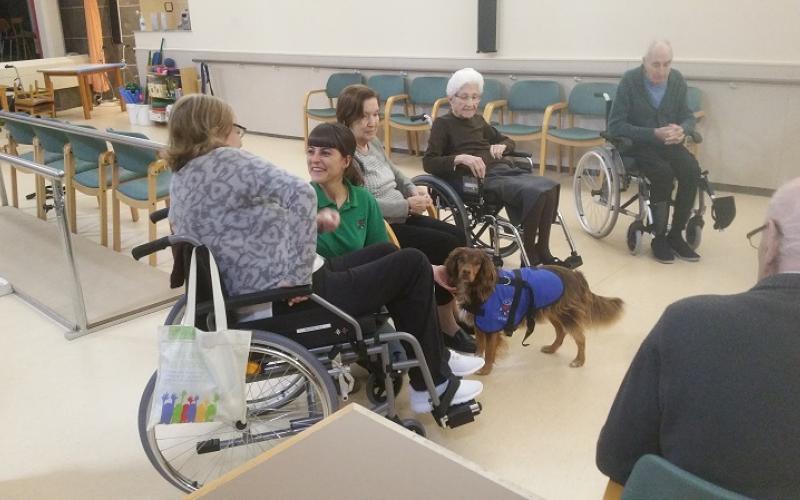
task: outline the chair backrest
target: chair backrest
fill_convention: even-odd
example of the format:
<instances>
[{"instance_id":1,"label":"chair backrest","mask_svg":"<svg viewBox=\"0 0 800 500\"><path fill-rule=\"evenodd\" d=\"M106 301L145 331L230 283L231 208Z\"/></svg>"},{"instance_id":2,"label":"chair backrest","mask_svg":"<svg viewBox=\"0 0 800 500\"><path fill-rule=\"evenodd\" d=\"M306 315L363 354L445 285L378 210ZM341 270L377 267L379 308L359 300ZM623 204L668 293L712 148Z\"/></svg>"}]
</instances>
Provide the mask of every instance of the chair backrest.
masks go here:
<instances>
[{"instance_id":1,"label":"chair backrest","mask_svg":"<svg viewBox=\"0 0 800 500\"><path fill-rule=\"evenodd\" d=\"M344 88L350 85L363 83L363 77L361 74L353 73L333 73L328 79L326 85L326 93L327 97L333 99L338 97L338 96Z\"/></svg>"},{"instance_id":2,"label":"chair backrest","mask_svg":"<svg viewBox=\"0 0 800 500\"><path fill-rule=\"evenodd\" d=\"M98 161L100 155L108 150L106 140L84 136L68 132L65 133L71 145L73 156L81 160L89 162L94 162ZM95 127L88 125L76 125L88 129L95 129Z\"/></svg>"},{"instance_id":3,"label":"chair backrest","mask_svg":"<svg viewBox=\"0 0 800 500\"><path fill-rule=\"evenodd\" d=\"M605 117L606 113L606 107L605 100L600 97L596 97L595 94L608 93L613 100L616 94L617 84L613 83L590 82L588 83L579 83L571 90L568 100L568 104L569 112L578 115L587 115L601 117Z\"/></svg>"},{"instance_id":4,"label":"chair backrest","mask_svg":"<svg viewBox=\"0 0 800 500\"><path fill-rule=\"evenodd\" d=\"M369 77L366 85L379 94L379 100L384 103L389 97L406 93L406 80L404 76L400 75L382 74Z\"/></svg>"},{"instance_id":5,"label":"chair backrest","mask_svg":"<svg viewBox=\"0 0 800 500\"><path fill-rule=\"evenodd\" d=\"M448 78L444 77L438 77L422 76L414 79L411 84L409 92L410 101L415 104L426 105L432 105L438 99L446 96L446 90Z\"/></svg>"},{"instance_id":6,"label":"chair backrest","mask_svg":"<svg viewBox=\"0 0 800 500\"><path fill-rule=\"evenodd\" d=\"M748 498L720 487L696 476L672 464L663 458L655 455L644 455L636 463L633 470L626 483L622 496L622 500L662 500L681 499L704 500L744 500Z\"/></svg>"},{"instance_id":7,"label":"chair backrest","mask_svg":"<svg viewBox=\"0 0 800 500\"><path fill-rule=\"evenodd\" d=\"M689 86L687 90L687 98L689 110L695 113L702 110L701 102L702 94L700 90L696 87Z\"/></svg>"},{"instance_id":8,"label":"chair backrest","mask_svg":"<svg viewBox=\"0 0 800 500\"><path fill-rule=\"evenodd\" d=\"M110 140L118 165L124 169L142 174L147 174L149 165L159 158L156 151L126 144L117 142ZM146 135L138 132L124 131L119 131L112 129L107 129L108 132L115 134L144 139L150 139Z\"/></svg>"},{"instance_id":9,"label":"chair backrest","mask_svg":"<svg viewBox=\"0 0 800 500\"><path fill-rule=\"evenodd\" d=\"M540 80L523 80L513 84L510 90L508 98L508 109L512 111L521 111L542 112L550 105L561 101L563 97L562 89L559 83L554 81Z\"/></svg>"},{"instance_id":10,"label":"chair backrest","mask_svg":"<svg viewBox=\"0 0 800 500\"><path fill-rule=\"evenodd\" d=\"M62 154L64 146L69 142L69 140L64 132L40 126L32 125L35 134L39 140L40 144L45 151L52 153ZM59 120L50 119L49 121L52 121L58 123L64 123Z\"/></svg>"},{"instance_id":11,"label":"chair backrest","mask_svg":"<svg viewBox=\"0 0 800 500\"><path fill-rule=\"evenodd\" d=\"M30 125L5 119L4 126L16 143L19 144L32 145L35 134L34 130ZM22 114L27 117L27 114Z\"/></svg>"},{"instance_id":12,"label":"chair backrest","mask_svg":"<svg viewBox=\"0 0 800 500\"><path fill-rule=\"evenodd\" d=\"M490 102L496 100L503 99L503 89L502 85L499 80L491 79L484 79L484 86L481 98L481 107Z\"/></svg>"}]
</instances>

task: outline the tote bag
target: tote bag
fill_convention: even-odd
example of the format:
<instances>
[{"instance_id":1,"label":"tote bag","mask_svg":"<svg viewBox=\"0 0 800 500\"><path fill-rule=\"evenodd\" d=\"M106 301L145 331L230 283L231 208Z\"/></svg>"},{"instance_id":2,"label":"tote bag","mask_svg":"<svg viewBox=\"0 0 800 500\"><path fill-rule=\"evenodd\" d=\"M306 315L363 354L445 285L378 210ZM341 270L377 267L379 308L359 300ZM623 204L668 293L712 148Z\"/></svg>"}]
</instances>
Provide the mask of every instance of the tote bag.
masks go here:
<instances>
[{"instance_id":1,"label":"tote bag","mask_svg":"<svg viewBox=\"0 0 800 500\"><path fill-rule=\"evenodd\" d=\"M159 363L148 428L158 424L175 424L213 422L234 423L238 421L245 422L246 412L246 390L245 376L251 337L251 331L231 330L227 329L227 321L217 265L212 255L208 252L216 327L216 331L206 332L195 327L197 267L197 249L193 249L189 273L186 310L181 325L166 325L159 327L158 336Z\"/></svg>"}]
</instances>

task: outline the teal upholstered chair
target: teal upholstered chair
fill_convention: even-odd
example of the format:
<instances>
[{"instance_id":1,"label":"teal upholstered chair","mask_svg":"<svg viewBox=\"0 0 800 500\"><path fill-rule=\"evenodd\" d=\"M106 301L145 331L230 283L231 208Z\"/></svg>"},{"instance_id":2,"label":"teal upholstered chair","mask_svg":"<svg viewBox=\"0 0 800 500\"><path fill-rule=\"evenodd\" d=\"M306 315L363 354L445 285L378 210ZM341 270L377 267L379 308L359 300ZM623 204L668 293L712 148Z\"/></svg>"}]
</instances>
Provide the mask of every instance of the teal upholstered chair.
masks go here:
<instances>
[{"instance_id":1,"label":"teal upholstered chair","mask_svg":"<svg viewBox=\"0 0 800 500\"><path fill-rule=\"evenodd\" d=\"M488 107L496 105L497 102L502 102L504 93L502 85L497 79L484 79L484 86L479 105L479 109L478 112L482 114L486 120L486 113ZM489 122L488 118L486 121Z\"/></svg>"},{"instance_id":2,"label":"teal upholstered chair","mask_svg":"<svg viewBox=\"0 0 800 500\"><path fill-rule=\"evenodd\" d=\"M409 150L419 153L419 142L418 133L430 130L431 126L424 121L413 121L409 118L417 113L417 106L426 107L431 107L430 116L435 119L441 106L449 104L446 95L447 77L440 77L423 76L413 79L408 94L403 94L390 97L386 104L386 109L394 109L395 104L402 103L406 105L406 114L400 115L390 115L384 122L384 145L387 157L391 155L392 138L391 133L394 128L412 133L412 141L408 144Z\"/></svg>"},{"instance_id":3,"label":"teal upholstered chair","mask_svg":"<svg viewBox=\"0 0 800 500\"><path fill-rule=\"evenodd\" d=\"M484 114L486 121L490 123L502 134L516 141L540 141L542 128L540 123L531 124L514 121L522 114L543 114L548 107L562 101L562 90L559 82L551 81L524 80L515 82L512 86L506 99L487 104ZM491 122L495 111L499 112L499 122ZM509 111L508 121L505 115L505 110ZM541 167L539 173L544 173Z\"/></svg>"},{"instance_id":4,"label":"teal upholstered chair","mask_svg":"<svg viewBox=\"0 0 800 500\"><path fill-rule=\"evenodd\" d=\"M35 161L59 171L64 171L64 149L68 142L66 135L61 131L35 125L30 125L35 135L33 152ZM47 195L45 188L45 178L37 176L41 181L40 189L44 190L45 196L42 200L41 204L45 212L50 208L45 208L45 199ZM54 122L61 123L59 120L52 119Z\"/></svg>"},{"instance_id":5,"label":"teal upholstered chair","mask_svg":"<svg viewBox=\"0 0 800 500\"><path fill-rule=\"evenodd\" d=\"M605 100L594 95L597 94L607 93L613 98L616 93L617 84L592 82L590 83L578 83L569 94L568 101L554 104L547 107L544 114L541 135L540 164L540 174L544 173L547 156L547 146L549 142L559 145L559 171L561 167L560 147L565 146L570 148L570 173L574 166L574 148L579 147L588 148L604 144L605 140L600 136L601 130L590 129L582 127L575 127L574 116L582 116L604 118L606 114ZM549 123L554 114L558 114L560 121L564 112L568 115L568 125L564 128L552 128Z\"/></svg>"},{"instance_id":6,"label":"teal upholstered chair","mask_svg":"<svg viewBox=\"0 0 800 500\"><path fill-rule=\"evenodd\" d=\"M318 89L309 91L305 94L303 112L304 134L305 144L307 145L309 133L309 119L324 122L336 122L336 116L335 105L334 101L345 87L350 85L363 83L363 78L361 74L355 73L334 73L328 78L325 89ZM309 108L309 102L312 95L320 93L324 93L328 99L329 106L322 108Z\"/></svg>"},{"instance_id":7,"label":"teal upholstered chair","mask_svg":"<svg viewBox=\"0 0 800 500\"><path fill-rule=\"evenodd\" d=\"M73 233L77 233L76 191L98 199L99 209L99 223L100 241L103 246L108 246L108 225L107 192L112 183L113 152L109 151L105 140L85 136L65 131L69 144L64 148L65 180L69 224ZM120 178L125 181L133 179L140 175L129 171L120 172ZM131 213L134 221L138 220L137 211L132 208ZM94 127L87 125L78 125L85 128L94 129Z\"/></svg>"},{"instance_id":8,"label":"teal upholstered chair","mask_svg":"<svg viewBox=\"0 0 800 500\"><path fill-rule=\"evenodd\" d=\"M388 99L394 96L407 94L407 88L406 79L403 75L382 74L370 76L367 80L367 85L378 94L379 102L381 107L379 113L381 122L386 120L386 109L385 105ZM409 107L407 101L404 104L404 113L394 113L391 109L388 114L400 117L409 115ZM410 132L407 132L407 139L410 144L411 138Z\"/></svg>"},{"instance_id":9,"label":"teal upholstered chair","mask_svg":"<svg viewBox=\"0 0 800 500\"><path fill-rule=\"evenodd\" d=\"M655 455L644 455L636 463L621 496L622 500L669 500L680 499L703 500L747 500L747 497L720 487L696 476L672 464L663 458Z\"/></svg>"},{"instance_id":10,"label":"teal upholstered chair","mask_svg":"<svg viewBox=\"0 0 800 500\"><path fill-rule=\"evenodd\" d=\"M158 158L156 151L109 140L114 150L114 159L112 169L112 209L113 247L115 251L121 251L120 218L120 201L133 208L146 208L150 214L155 211L158 203L163 200L168 207L169 201L169 189L171 174L165 161ZM112 133L144 139L149 139L146 135L135 132L125 132L107 129ZM156 240L156 224L148 219L148 241ZM126 170L132 172L137 176L134 180L123 181ZM150 256L149 264L156 266L156 253Z\"/></svg>"},{"instance_id":11,"label":"teal upholstered chair","mask_svg":"<svg viewBox=\"0 0 800 500\"><path fill-rule=\"evenodd\" d=\"M702 108L702 94L699 88L689 86L687 90L687 101L689 109L694 115L699 124L705 116L705 112ZM689 138L686 145L696 157L699 154L700 144L692 141Z\"/></svg>"},{"instance_id":12,"label":"teal upholstered chair","mask_svg":"<svg viewBox=\"0 0 800 500\"><path fill-rule=\"evenodd\" d=\"M11 120L6 120L3 125L6 132L6 144L3 148L6 153L15 156L31 161L37 161L35 154L35 146L36 136L31 126ZM37 218L45 219L45 214L44 208L45 198L44 178L39 175L35 174L35 197ZM10 173L12 200L12 204L15 208L19 208L19 198L17 176L17 172L26 173L34 173L26 169L10 164ZM45 160L57 161L61 154L49 155L45 154ZM20 145L29 146L33 149L24 153L20 153Z\"/></svg>"}]
</instances>

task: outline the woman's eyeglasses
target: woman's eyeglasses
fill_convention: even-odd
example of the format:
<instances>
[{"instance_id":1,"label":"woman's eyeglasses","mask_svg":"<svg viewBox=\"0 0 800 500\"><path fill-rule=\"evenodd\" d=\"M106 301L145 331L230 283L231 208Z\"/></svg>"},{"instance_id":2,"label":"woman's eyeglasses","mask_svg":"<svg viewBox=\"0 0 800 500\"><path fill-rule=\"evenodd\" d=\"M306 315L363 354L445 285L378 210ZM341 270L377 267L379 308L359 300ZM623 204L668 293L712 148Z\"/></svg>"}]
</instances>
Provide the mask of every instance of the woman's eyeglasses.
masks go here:
<instances>
[{"instance_id":1,"label":"woman's eyeglasses","mask_svg":"<svg viewBox=\"0 0 800 500\"><path fill-rule=\"evenodd\" d=\"M759 248L763 232L768 226L768 223L766 223L748 232L746 236L751 247L757 249ZM778 234L782 235L781 229L777 222L773 221Z\"/></svg>"},{"instance_id":2,"label":"woman's eyeglasses","mask_svg":"<svg viewBox=\"0 0 800 500\"><path fill-rule=\"evenodd\" d=\"M234 123L233 126L236 130L239 137L243 138L247 131L247 128L238 124Z\"/></svg>"}]
</instances>

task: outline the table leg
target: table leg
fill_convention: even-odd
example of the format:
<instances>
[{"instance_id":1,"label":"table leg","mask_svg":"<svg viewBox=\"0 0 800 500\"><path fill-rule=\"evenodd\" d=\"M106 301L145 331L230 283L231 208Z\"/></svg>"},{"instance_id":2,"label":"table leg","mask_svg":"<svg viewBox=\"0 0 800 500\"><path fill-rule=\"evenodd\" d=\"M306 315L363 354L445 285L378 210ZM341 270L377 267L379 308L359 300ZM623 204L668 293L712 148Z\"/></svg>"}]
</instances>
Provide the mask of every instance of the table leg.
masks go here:
<instances>
[{"instance_id":1,"label":"table leg","mask_svg":"<svg viewBox=\"0 0 800 500\"><path fill-rule=\"evenodd\" d=\"M116 94L119 99L121 109L123 112L126 111L126 104L119 91L119 87L120 88L124 86L123 76L120 68L116 68L112 71L114 72L114 76L116 80L116 86L112 89Z\"/></svg>"},{"instance_id":2,"label":"table leg","mask_svg":"<svg viewBox=\"0 0 800 500\"><path fill-rule=\"evenodd\" d=\"M88 120L91 118L91 100L88 94L88 84L86 79L84 75L77 75L79 86L79 90L81 98L84 115L84 118Z\"/></svg>"}]
</instances>

